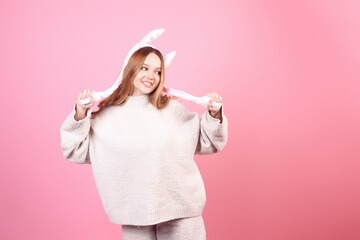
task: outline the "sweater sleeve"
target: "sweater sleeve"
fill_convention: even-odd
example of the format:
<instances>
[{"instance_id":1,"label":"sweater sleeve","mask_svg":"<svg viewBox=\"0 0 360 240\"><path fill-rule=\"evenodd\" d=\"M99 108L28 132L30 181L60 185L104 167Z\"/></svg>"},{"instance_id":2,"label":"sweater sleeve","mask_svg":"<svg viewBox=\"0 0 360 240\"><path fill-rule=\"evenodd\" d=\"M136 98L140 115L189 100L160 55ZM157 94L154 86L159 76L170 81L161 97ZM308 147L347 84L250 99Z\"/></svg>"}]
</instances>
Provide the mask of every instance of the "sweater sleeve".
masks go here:
<instances>
[{"instance_id":1,"label":"sweater sleeve","mask_svg":"<svg viewBox=\"0 0 360 240\"><path fill-rule=\"evenodd\" d=\"M224 113L224 109L222 105L221 109L222 123L220 123L220 120L211 116L208 110L200 116L200 129L198 142L195 154L199 154L202 155L216 153L221 151L225 146L227 141L228 135L228 121Z\"/></svg>"},{"instance_id":2,"label":"sweater sleeve","mask_svg":"<svg viewBox=\"0 0 360 240\"><path fill-rule=\"evenodd\" d=\"M87 114L85 118L79 121L75 120L74 116L76 112L75 108L76 104L74 104L73 110L66 118L62 124L60 128L61 146L62 152L65 159L71 162L82 164L91 164L89 153L89 149L90 137L89 135L91 123L90 117L91 109L88 109Z\"/></svg>"}]
</instances>

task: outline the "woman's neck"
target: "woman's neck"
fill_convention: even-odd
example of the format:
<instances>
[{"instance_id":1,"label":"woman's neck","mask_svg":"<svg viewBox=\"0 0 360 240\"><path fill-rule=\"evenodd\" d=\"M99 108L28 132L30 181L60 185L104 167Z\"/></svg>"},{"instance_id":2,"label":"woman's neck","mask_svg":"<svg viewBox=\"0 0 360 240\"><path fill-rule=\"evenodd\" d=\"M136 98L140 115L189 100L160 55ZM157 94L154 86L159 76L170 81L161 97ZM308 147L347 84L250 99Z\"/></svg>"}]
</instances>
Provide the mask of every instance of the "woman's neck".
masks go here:
<instances>
[{"instance_id":1,"label":"woman's neck","mask_svg":"<svg viewBox=\"0 0 360 240\"><path fill-rule=\"evenodd\" d=\"M137 105L142 106L140 105L145 105L149 104L149 94L145 94L143 95L139 95L133 96L131 95L127 97L126 104L129 105L135 105L133 106Z\"/></svg>"}]
</instances>

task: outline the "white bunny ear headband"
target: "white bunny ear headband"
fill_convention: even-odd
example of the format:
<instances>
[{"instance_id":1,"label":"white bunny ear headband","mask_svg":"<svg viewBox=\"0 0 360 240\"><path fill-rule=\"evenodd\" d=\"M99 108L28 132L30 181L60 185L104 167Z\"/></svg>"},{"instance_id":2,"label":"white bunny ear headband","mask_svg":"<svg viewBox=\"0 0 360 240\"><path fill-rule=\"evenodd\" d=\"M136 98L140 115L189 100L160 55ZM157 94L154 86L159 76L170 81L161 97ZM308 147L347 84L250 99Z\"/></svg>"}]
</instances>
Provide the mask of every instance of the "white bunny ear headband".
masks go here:
<instances>
[{"instance_id":1,"label":"white bunny ear headband","mask_svg":"<svg viewBox=\"0 0 360 240\"><path fill-rule=\"evenodd\" d=\"M117 79L113 85L108 89L103 92L95 92L93 95L94 99L97 101L101 99L101 97L106 97L112 94L119 86L122 79L124 69L133 53L139 49L143 47L148 46L156 48L148 43L159 37L166 29L161 29L157 29L152 31L148 34L130 50L125 59L124 64L120 73ZM207 105L211 98L207 96L200 97L196 97L182 91L170 88L166 92L174 96L184 99L192 101L205 107L206 109ZM175 51L169 53L164 56L164 60L165 68L169 66L176 53ZM91 101L89 97L85 99L79 101L83 104L89 104ZM222 104L216 102L212 102L212 107L218 107Z\"/></svg>"}]
</instances>

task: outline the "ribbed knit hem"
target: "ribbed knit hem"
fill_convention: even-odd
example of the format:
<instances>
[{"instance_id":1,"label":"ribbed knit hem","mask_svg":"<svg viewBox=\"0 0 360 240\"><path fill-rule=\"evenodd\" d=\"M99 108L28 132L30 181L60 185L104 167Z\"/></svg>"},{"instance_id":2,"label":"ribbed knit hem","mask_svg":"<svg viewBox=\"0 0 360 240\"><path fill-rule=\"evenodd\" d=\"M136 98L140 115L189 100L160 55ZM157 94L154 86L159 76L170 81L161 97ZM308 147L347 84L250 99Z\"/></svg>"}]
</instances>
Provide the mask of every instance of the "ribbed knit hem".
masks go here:
<instances>
[{"instance_id":1,"label":"ribbed knit hem","mask_svg":"<svg viewBox=\"0 0 360 240\"><path fill-rule=\"evenodd\" d=\"M201 203L203 204L194 205L190 207L186 207L179 209L173 208L175 209L167 209L150 212L143 212L142 208L135 212L131 213L131 216L127 216L122 213L116 214L108 213L109 220L114 224L129 225L145 226L152 225L168 221L174 219L189 217L194 217L202 215L203 210L206 203ZM134 220L138 218L138 221Z\"/></svg>"},{"instance_id":2,"label":"ribbed knit hem","mask_svg":"<svg viewBox=\"0 0 360 240\"><path fill-rule=\"evenodd\" d=\"M207 111L208 114L210 118L211 119L218 122L220 124L223 124L221 123L220 123L220 119L212 117L209 111ZM220 113L221 111L221 116L224 116L223 111L223 107L222 105L221 109Z\"/></svg>"},{"instance_id":3,"label":"ribbed knit hem","mask_svg":"<svg viewBox=\"0 0 360 240\"><path fill-rule=\"evenodd\" d=\"M75 107L76 109L76 102L73 107L73 109L70 115L69 122L68 122L70 127L74 129L79 128L84 124L86 124L89 120L90 122L90 116L92 111L91 108L87 110L87 114L85 118L81 120L75 120L75 116L76 112Z\"/></svg>"},{"instance_id":4,"label":"ribbed knit hem","mask_svg":"<svg viewBox=\"0 0 360 240\"><path fill-rule=\"evenodd\" d=\"M224 110L222 105L221 109L222 123L220 123L220 119L212 117L208 110L207 112L206 110L205 116L207 121L208 121L212 124L209 125L210 130L214 131L218 133L222 131L227 128L227 124L228 124L226 116L224 114Z\"/></svg>"}]
</instances>

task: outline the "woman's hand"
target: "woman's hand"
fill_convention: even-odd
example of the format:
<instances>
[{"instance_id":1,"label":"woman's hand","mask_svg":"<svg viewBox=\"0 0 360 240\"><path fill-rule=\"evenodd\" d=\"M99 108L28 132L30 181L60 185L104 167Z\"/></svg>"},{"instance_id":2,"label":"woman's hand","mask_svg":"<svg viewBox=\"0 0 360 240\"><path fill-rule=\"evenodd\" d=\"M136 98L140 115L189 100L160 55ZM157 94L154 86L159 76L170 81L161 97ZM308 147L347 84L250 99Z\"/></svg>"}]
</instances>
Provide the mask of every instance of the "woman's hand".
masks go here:
<instances>
[{"instance_id":1,"label":"woman's hand","mask_svg":"<svg viewBox=\"0 0 360 240\"><path fill-rule=\"evenodd\" d=\"M167 92L169 89L164 83L163 87L163 91Z\"/></svg>"},{"instance_id":2,"label":"woman's hand","mask_svg":"<svg viewBox=\"0 0 360 240\"><path fill-rule=\"evenodd\" d=\"M207 93L206 96L210 97L210 100L207 105L207 110L210 111L210 114L212 117L220 119L221 123L222 122L221 109L223 104L222 103L222 99L220 95L214 92L209 92L211 93ZM215 108L211 106L213 102L217 102L220 103L220 106Z\"/></svg>"},{"instance_id":3,"label":"woman's hand","mask_svg":"<svg viewBox=\"0 0 360 240\"><path fill-rule=\"evenodd\" d=\"M96 102L92 95L96 92L94 89L84 89L79 95L78 99L76 103L76 110L82 112L86 112L87 110L88 109L92 107ZM90 103L85 105L79 101L87 98L90 97L91 102Z\"/></svg>"}]
</instances>

